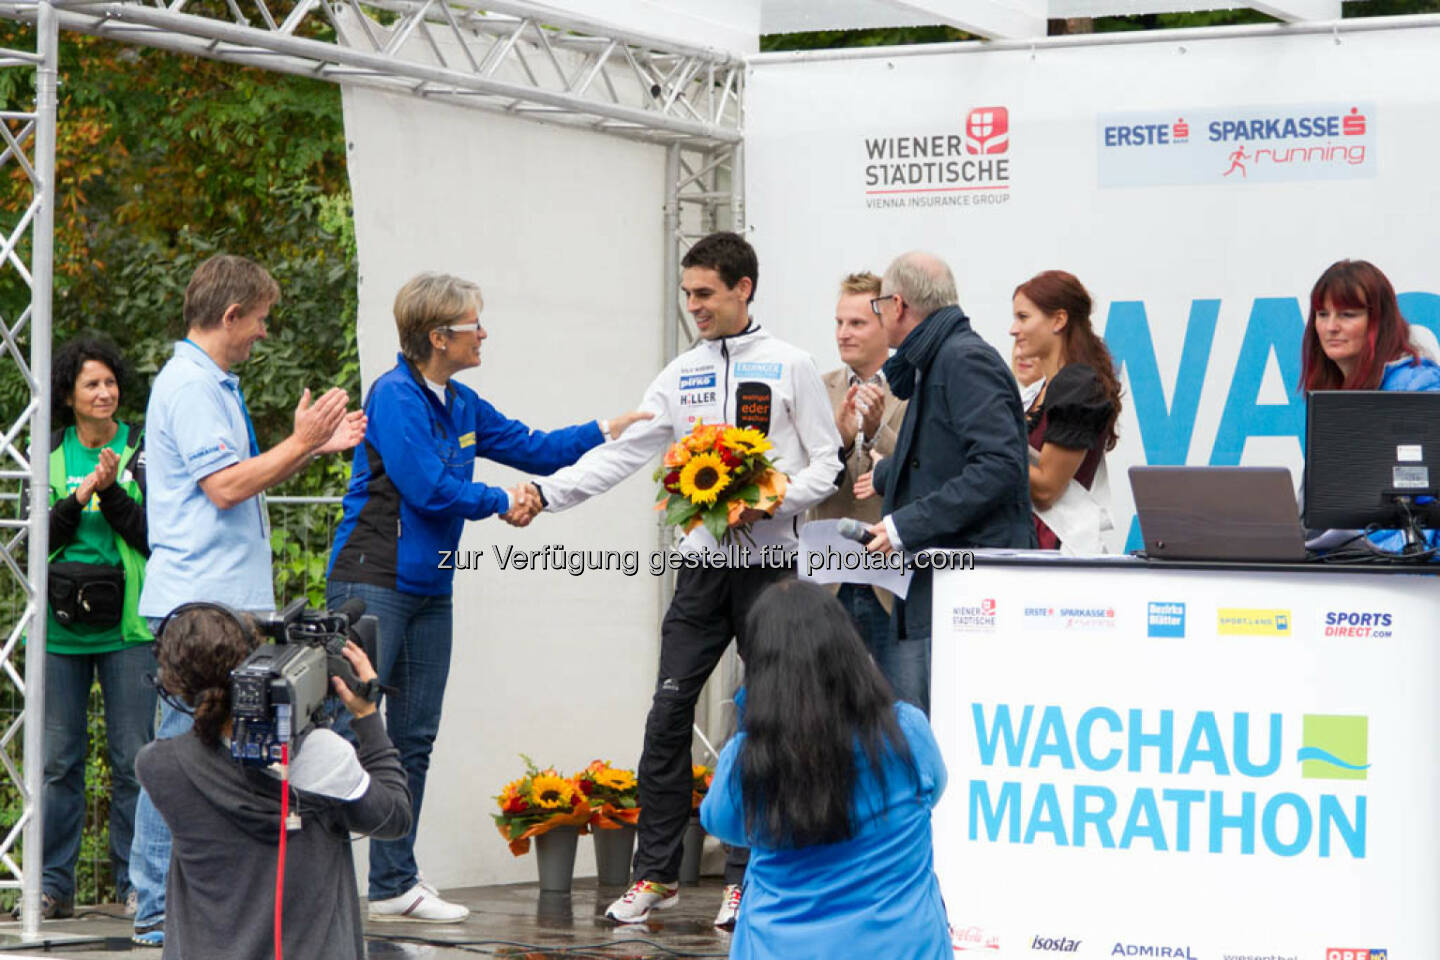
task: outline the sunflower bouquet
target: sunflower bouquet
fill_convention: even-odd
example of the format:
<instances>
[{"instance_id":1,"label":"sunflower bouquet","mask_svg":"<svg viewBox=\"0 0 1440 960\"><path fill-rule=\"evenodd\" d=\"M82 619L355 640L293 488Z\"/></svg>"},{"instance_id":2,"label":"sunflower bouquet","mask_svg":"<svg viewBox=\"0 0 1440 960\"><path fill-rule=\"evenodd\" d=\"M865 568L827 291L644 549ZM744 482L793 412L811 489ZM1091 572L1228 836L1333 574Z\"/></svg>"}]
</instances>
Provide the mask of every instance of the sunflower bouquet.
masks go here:
<instances>
[{"instance_id":1,"label":"sunflower bouquet","mask_svg":"<svg viewBox=\"0 0 1440 960\"><path fill-rule=\"evenodd\" d=\"M687 534L702 524L719 542L729 541L732 533L748 538L748 525L740 519L749 507L771 514L784 500L788 479L765 455L773 446L762 431L754 428L738 428L726 423L712 424L697 422L690 434L670 446L653 478L660 484L656 509L665 511L667 524L680 526Z\"/></svg>"},{"instance_id":2,"label":"sunflower bouquet","mask_svg":"<svg viewBox=\"0 0 1440 960\"><path fill-rule=\"evenodd\" d=\"M584 833L591 814L586 795L574 778L561 777L553 768L539 770L529 758L522 756L528 770L524 776L506 785L496 800L501 812L492 816L501 835L507 842L513 855L521 856L528 852L530 838L547 832L558 826L569 825L579 826Z\"/></svg>"},{"instance_id":3,"label":"sunflower bouquet","mask_svg":"<svg viewBox=\"0 0 1440 960\"><path fill-rule=\"evenodd\" d=\"M714 775L714 768L707 765L692 765L692 810L698 810L712 784Z\"/></svg>"},{"instance_id":4,"label":"sunflower bouquet","mask_svg":"<svg viewBox=\"0 0 1440 960\"><path fill-rule=\"evenodd\" d=\"M596 759L573 778L591 807L589 824L592 828L613 829L637 824L640 811L638 793L638 782L633 771L611 767L607 762Z\"/></svg>"}]
</instances>

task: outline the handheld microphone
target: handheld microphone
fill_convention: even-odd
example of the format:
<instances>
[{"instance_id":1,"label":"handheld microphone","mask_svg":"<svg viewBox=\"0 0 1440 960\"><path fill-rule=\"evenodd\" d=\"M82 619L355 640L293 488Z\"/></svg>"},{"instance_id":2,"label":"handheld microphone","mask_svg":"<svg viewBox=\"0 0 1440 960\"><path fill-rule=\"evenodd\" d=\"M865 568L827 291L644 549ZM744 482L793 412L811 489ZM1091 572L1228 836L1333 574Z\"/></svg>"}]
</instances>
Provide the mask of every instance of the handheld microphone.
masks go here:
<instances>
[{"instance_id":1,"label":"handheld microphone","mask_svg":"<svg viewBox=\"0 0 1440 960\"><path fill-rule=\"evenodd\" d=\"M836 531L840 536L866 545L874 538L874 534L869 530L869 525L861 521L851 518L843 518L837 521Z\"/></svg>"}]
</instances>

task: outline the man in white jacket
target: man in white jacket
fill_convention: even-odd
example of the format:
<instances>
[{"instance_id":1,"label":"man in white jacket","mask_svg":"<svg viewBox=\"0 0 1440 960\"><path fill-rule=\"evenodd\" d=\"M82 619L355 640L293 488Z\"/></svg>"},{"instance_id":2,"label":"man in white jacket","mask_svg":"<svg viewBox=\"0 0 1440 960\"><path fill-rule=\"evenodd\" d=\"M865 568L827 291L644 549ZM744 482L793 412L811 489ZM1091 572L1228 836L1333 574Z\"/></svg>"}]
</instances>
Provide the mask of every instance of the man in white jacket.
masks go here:
<instances>
[{"instance_id":1,"label":"man in white jacket","mask_svg":"<svg viewBox=\"0 0 1440 960\"><path fill-rule=\"evenodd\" d=\"M639 767L641 812L632 888L608 907L607 916L620 923L644 923L651 911L676 905L683 830L691 812L691 742L695 702L733 635L744 657L746 614L754 600L771 582L794 575L793 558L803 513L833 493L842 468L838 455L840 443L826 389L809 354L766 333L748 314L758 275L758 262L752 246L739 235L722 231L699 240L683 258L682 289L702 340L669 364L649 386L639 408L655 416L630 428L616 441L593 449L577 462L534 485L546 510L564 510L611 488L692 430L697 420L761 429L772 443L771 461L788 476L788 492L772 517L750 509L744 519L752 523L748 566L711 568L682 566L677 572L675 592L662 624L660 664ZM715 925L733 928L744 870L743 852L727 857L725 895ZM685 537L680 549L688 553L720 549L703 525ZM787 565L776 566L777 556L791 558Z\"/></svg>"}]
</instances>

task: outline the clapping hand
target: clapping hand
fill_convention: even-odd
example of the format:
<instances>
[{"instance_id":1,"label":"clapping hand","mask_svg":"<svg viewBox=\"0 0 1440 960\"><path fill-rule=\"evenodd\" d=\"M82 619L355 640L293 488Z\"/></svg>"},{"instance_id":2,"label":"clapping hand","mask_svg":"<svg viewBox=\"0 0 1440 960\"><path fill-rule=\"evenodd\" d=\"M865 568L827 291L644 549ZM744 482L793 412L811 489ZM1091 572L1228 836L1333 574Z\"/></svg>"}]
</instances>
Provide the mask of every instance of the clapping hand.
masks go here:
<instances>
[{"instance_id":1,"label":"clapping hand","mask_svg":"<svg viewBox=\"0 0 1440 960\"><path fill-rule=\"evenodd\" d=\"M873 497L876 493L873 483L874 465L871 470L859 476L854 483L853 491L855 498L861 500ZM875 455L873 463L876 467L884 457Z\"/></svg>"}]
</instances>

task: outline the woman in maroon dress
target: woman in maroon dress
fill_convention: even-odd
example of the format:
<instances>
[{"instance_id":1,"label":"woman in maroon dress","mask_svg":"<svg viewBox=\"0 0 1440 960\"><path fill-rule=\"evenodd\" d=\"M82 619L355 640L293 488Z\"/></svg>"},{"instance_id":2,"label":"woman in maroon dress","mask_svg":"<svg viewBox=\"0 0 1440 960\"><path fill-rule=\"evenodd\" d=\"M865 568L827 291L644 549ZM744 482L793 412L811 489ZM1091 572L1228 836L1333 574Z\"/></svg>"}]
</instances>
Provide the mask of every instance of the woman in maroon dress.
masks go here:
<instances>
[{"instance_id":1,"label":"woman in maroon dress","mask_svg":"<svg viewBox=\"0 0 1440 960\"><path fill-rule=\"evenodd\" d=\"M1121 390L1109 351L1091 325L1092 298L1075 275L1050 269L1017 286L1013 298L1014 321L1011 328L1017 355L1034 360L1046 383L1027 411L1030 444L1034 452L1028 473L1040 548L1059 549L1062 538L1042 517L1066 496L1065 516L1094 527L1093 544L1108 520L1108 490L1096 489L1097 472L1103 481L1103 455L1117 443L1115 426L1121 408ZM1103 497L1067 497L1072 480L1086 491Z\"/></svg>"}]
</instances>

